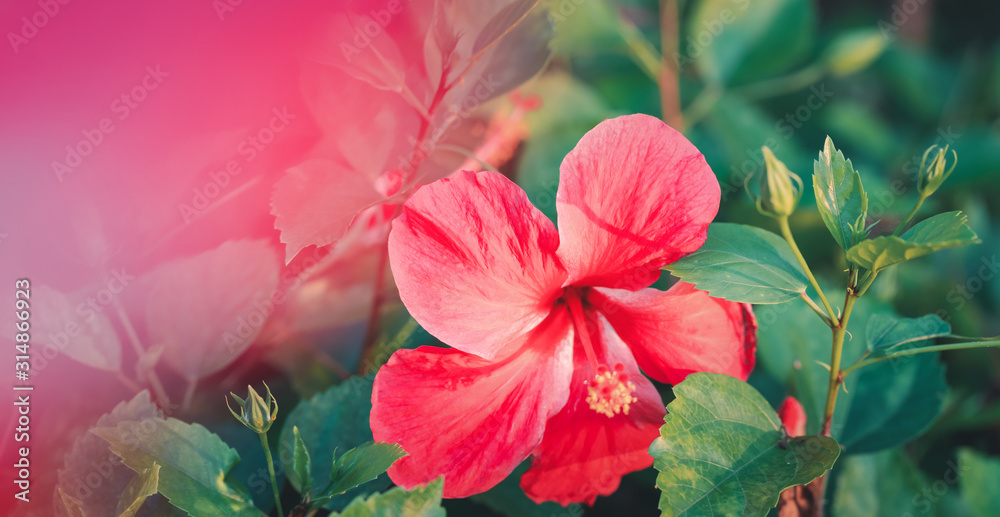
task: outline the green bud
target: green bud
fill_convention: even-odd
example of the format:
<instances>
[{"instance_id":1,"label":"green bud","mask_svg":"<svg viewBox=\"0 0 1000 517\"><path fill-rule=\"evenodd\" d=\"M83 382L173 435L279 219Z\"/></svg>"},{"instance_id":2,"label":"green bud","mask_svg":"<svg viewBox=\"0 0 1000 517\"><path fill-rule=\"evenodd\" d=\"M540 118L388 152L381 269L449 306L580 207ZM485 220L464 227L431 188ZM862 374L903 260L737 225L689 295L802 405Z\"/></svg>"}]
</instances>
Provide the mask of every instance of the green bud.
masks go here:
<instances>
[{"instance_id":1,"label":"green bud","mask_svg":"<svg viewBox=\"0 0 1000 517\"><path fill-rule=\"evenodd\" d=\"M947 164L948 148L947 144L943 149L936 146L932 146L926 150L922 158L918 179L918 190L921 196L926 198L933 194L944 182L953 171L957 163L957 153L953 150L951 151L954 159L950 166L946 170ZM930 164L926 164L929 156L931 157Z\"/></svg>"},{"instance_id":2,"label":"green bud","mask_svg":"<svg viewBox=\"0 0 1000 517\"><path fill-rule=\"evenodd\" d=\"M860 71L868 66L881 55L886 46L886 41L879 32L873 29L863 29L847 33L834 40L826 51L824 60L831 74L840 77L850 75Z\"/></svg>"},{"instance_id":3,"label":"green bud","mask_svg":"<svg viewBox=\"0 0 1000 517\"><path fill-rule=\"evenodd\" d=\"M773 217L787 217L794 212L802 195L803 184L799 176L791 172L784 163L777 159L767 146L763 146L762 149L765 161L765 171L759 182L760 196L754 196L749 186L749 182L752 176L747 177L746 183L748 193L755 202L759 212L765 215Z\"/></svg>"},{"instance_id":4,"label":"green bud","mask_svg":"<svg viewBox=\"0 0 1000 517\"><path fill-rule=\"evenodd\" d=\"M235 418L247 427L257 433L266 433L276 419L278 410L276 401L265 382L266 397L261 397L252 387L248 386L248 396L245 400L233 393L229 393L237 402L241 410L239 414L230 407L228 397L226 400L227 406Z\"/></svg>"}]
</instances>

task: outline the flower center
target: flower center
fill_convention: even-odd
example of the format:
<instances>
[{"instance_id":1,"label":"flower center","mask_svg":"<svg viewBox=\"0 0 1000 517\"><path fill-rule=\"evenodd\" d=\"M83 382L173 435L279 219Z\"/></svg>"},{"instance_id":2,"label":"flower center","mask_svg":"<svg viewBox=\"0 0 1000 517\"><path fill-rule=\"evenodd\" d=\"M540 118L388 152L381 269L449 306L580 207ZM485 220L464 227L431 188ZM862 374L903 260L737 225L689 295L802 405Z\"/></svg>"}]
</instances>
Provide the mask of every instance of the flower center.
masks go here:
<instances>
[{"instance_id":1,"label":"flower center","mask_svg":"<svg viewBox=\"0 0 1000 517\"><path fill-rule=\"evenodd\" d=\"M638 400L634 395L636 388L624 371L624 365L620 363L615 364L613 371L604 364L599 363L591 341L578 290L572 287L567 289L565 297L573 320L575 329L578 334L591 367L595 373L594 379L585 382L588 392L586 400L591 409L610 418L617 414L628 414L631 404Z\"/></svg>"}]
</instances>

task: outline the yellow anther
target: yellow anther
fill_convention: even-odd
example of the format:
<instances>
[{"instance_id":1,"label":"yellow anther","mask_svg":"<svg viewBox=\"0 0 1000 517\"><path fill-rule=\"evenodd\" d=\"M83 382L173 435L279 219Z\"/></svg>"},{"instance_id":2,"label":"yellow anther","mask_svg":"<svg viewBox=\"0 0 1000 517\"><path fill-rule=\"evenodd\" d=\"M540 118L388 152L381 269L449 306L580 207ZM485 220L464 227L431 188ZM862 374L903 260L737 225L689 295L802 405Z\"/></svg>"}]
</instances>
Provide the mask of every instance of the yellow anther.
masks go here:
<instances>
[{"instance_id":1,"label":"yellow anther","mask_svg":"<svg viewBox=\"0 0 1000 517\"><path fill-rule=\"evenodd\" d=\"M634 395L636 388L634 384L630 382L622 364L616 364L613 372L602 364L597 369L595 378L587 383L588 389L588 396L586 400L591 409L610 418L619 413L627 415L631 404L638 400Z\"/></svg>"}]
</instances>

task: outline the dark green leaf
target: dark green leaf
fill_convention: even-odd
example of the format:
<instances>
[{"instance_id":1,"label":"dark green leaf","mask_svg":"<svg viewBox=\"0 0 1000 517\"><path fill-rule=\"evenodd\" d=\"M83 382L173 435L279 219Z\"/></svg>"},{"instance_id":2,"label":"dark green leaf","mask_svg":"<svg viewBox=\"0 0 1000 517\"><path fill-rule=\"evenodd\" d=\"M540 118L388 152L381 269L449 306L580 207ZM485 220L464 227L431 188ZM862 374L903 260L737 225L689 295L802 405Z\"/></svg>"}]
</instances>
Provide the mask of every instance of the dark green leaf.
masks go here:
<instances>
[{"instance_id":1,"label":"dark green leaf","mask_svg":"<svg viewBox=\"0 0 1000 517\"><path fill-rule=\"evenodd\" d=\"M850 160L845 158L842 152L835 147L831 139L827 137L823 150L814 164L813 182L818 209L825 224L839 245L846 251L856 243L855 234L864 228L868 207L868 199L862 185L859 173L854 170Z\"/></svg>"},{"instance_id":2,"label":"dark green leaf","mask_svg":"<svg viewBox=\"0 0 1000 517\"><path fill-rule=\"evenodd\" d=\"M959 453L959 464L961 472L961 491L973 514L977 517L995 517L1000 514L1000 493L997 489L997 481L1000 477L1000 460L983 455L971 449L961 449Z\"/></svg>"},{"instance_id":3,"label":"dark green leaf","mask_svg":"<svg viewBox=\"0 0 1000 517\"><path fill-rule=\"evenodd\" d=\"M424 487L417 487L409 491L397 487L384 493L374 494L367 498L361 496L357 498L341 513L332 513L329 517L445 517L445 511L441 506L444 478L440 478Z\"/></svg>"},{"instance_id":4,"label":"dark green leaf","mask_svg":"<svg viewBox=\"0 0 1000 517\"><path fill-rule=\"evenodd\" d=\"M551 517L563 514L570 515L579 515L583 513L582 505L575 505L565 508L553 502L547 502L538 504L528 498L520 485L521 475L529 468L529 461L521 464L506 478L493 488L484 493L473 495L469 499L484 506L497 513L509 517Z\"/></svg>"},{"instance_id":5,"label":"dark green leaf","mask_svg":"<svg viewBox=\"0 0 1000 517\"><path fill-rule=\"evenodd\" d=\"M724 515L763 516L776 505L781 491L788 487L808 483L832 467L840 452L840 447L833 438L814 436L788 438L778 416L761 395L749 385L735 378L720 374L694 373L674 388L676 399L669 404L664 426L650 448L650 454L654 456L654 466L660 473L655 484L662 491L659 506L663 516L720 516Z\"/></svg>"},{"instance_id":6,"label":"dark green leaf","mask_svg":"<svg viewBox=\"0 0 1000 517\"><path fill-rule=\"evenodd\" d=\"M832 433L848 454L870 452L892 447L907 442L920 434L934 421L941 410L948 388L944 380L944 368L938 361L938 354L921 354L883 361L857 370L847 377L844 390L838 396ZM803 405L808 417L807 432L819 432L828 385L832 332L804 304L793 303L777 306L759 307L755 311L759 324L758 365L785 385L788 392L796 396ZM850 365L867 351L866 323L874 314L899 319L890 307L865 296L856 303L848 327L849 337L844 342L842 366ZM843 299L843 293L827 287L826 292L831 299Z\"/></svg>"},{"instance_id":7,"label":"dark green leaf","mask_svg":"<svg viewBox=\"0 0 1000 517\"><path fill-rule=\"evenodd\" d=\"M144 469L133 478L125 488L118 501L118 507L116 511L119 517L134 517L147 499L158 492L159 475L160 465L154 462L151 467Z\"/></svg>"},{"instance_id":8,"label":"dark green leaf","mask_svg":"<svg viewBox=\"0 0 1000 517\"><path fill-rule=\"evenodd\" d=\"M707 240L699 250L667 266L672 274L719 298L742 303L766 304L783 303L799 297L806 291L807 278L784 239L768 231L745 225L726 223L714 223L709 227Z\"/></svg>"},{"instance_id":9,"label":"dark green leaf","mask_svg":"<svg viewBox=\"0 0 1000 517\"><path fill-rule=\"evenodd\" d=\"M950 334L951 330L951 325L935 315L926 315L920 318L900 318L879 314L874 314L869 318L866 328L867 349L878 355L883 355L892 352L894 348L917 341L921 341Z\"/></svg>"},{"instance_id":10,"label":"dark green leaf","mask_svg":"<svg viewBox=\"0 0 1000 517\"><path fill-rule=\"evenodd\" d=\"M918 223L900 236L884 236L861 242L848 250L847 259L867 269L878 271L893 265L920 257L942 249L979 243L980 239L967 224L967 216L958 211L936 215Z\"/></svg>"},{"instance_id":11,"label":"dark green leaf","mask_svg":"<svg viewBox=\"0 0 1000 517\"><path fill-rule=\"evenodd\" d=\"M769 2L751 2L747 0L707 0L697 3L685 26L687 37L681 42L680 51L681 63L694 58L703 76L713 81L729 83L734 79L763 78L786 70L800 59L811 49L815 22L813 3L806 0L777 0Z\"/></svg>"},{"instance_id":12,"label":"dark green leaf","mask_svg":"<svg viewBox=\"0 0 1000 517\"><path fill-rule=\"evenodd\" d=\"M907 514L906 509L914 509L914 495L920 493L927 485L927 481L914 464L898 449L873 454L859 455L845 457L839 462L836 489L836 493L833 497L833 516L879 517L897 517Z\"/></svg>"},{"instance_id":13,"label":"dark green leaf","mask_svg":"<svg viewBox=\"0 0 1000 517\"><path fill-rule=\"evenodd\" d=\"M369 424L373 375L363 377L354 377L298 405L289 415L283 427L279 440L279 458L288 463L294 456L294 437L293 428L297 427L303 442L309 444L312 478L318 485L314 489L322 488L331 477L335 450L344 451L374 440ZM326 507L330 509L340 509L357 496L382 490L390 485L387 475L379 478L336 498ZM288 477L293 487L301 493L304 489L295 475Z\"/></svg>"},{"instance_id":14,"label":"dark green leaf","mask_svg":"<svg viewBox=\"0 0 1000 517\"><path fill-rule=\"evenodd\" d=\"M302 439L297 427L293 427L294 448L293 457L293 468L289 474L289 478L295 477L294 484L300 487L303 494L309 493L312 485L310 456L306 445Z\"/></svg>"},{"instance_id":15,"label":"dark green leaf","mask_svg":"<svg viewBox=\"0 0 1000 517\"><path fill-rule=\"evenodd\" d=\"M111 451L118 455L128 467L137 472L150 468L155 463L160 465L158 489L173 505L194 517L217 515L259 517L262 513L254 507L245 488L227 478L227 474L239 460L239 455L218 437L199 424L188 424L176 419L147 418L140 421L121 422L115 427L96 428L91 431L110 443Z\"/></svg>"},{"instance_id":16,"label":"dark green leaf","mask_svg":"<svg viewBox=\"0 0 1000 517\"><path fill-rule=\"evenodd\" d=\"M340 456L334 458L329 486L320 497L330 497L341 494L352 488L373 480L388 470L395 461L407 455L399 444L376 443L366 443L352 449Z\"/></svg>"}]
</instances>

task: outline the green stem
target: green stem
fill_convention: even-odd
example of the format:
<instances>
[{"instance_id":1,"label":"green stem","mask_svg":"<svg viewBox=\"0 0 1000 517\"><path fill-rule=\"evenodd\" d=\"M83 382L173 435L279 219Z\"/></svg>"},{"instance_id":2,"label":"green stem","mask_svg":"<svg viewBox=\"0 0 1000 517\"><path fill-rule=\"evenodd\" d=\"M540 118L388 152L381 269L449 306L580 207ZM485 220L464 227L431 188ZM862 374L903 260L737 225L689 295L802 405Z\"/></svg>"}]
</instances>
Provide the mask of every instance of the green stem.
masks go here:
<instances>
[{"instance_id":1,"label":"green stem","mask_svg":"<svg viewBox=\"0 0 1000 517\"><path fill-rule=\"evenodd\" d=\"M820 316L828 326L833 327L834 325L827 314L805 293L801 293L801 297L811 309L813 309L816 314Z\"/></svg>"},{"instance_id":2,"label":"green stem","mask_svg":"<svg viewBox=\"0 0 1000 517\"><path fill-rule=\"evenodd\" d=\"M927 196L920 195L915 205L912 209L896 229L892 235L893 236L898 236L901 232L917 213L925 200Z\"/></svg>"},{"instance_id":3,"label":"green stem","mask_svg":"<svg viewBox=\"0 0 1000 517\"><path fill-rule=\"evenodd\" d=\"M840 368L844 338L853 307L858 297L852 290L848 289L845 299L843 313L838 325L833 328L833 336L830 369L830 376L821 432L822 436L830 436L831 426L840 384L844 380Z\"/></svg>"},{"instance_id":4,"label":"green stem","mask_svg":"<svg viewBox=\"0 0 1000 517\"><path fill-rule=\"evenodd\" d=\"M627 45L629 51L629 55L636 64L643 70L646 75L656 83L659 83L660 79L662 63L662 58L656 48L645 38L640 30L631 22L620 16L617 28L620 35Z\"/></svg>"},{"instance_id":5,"label":"green stem","mask_svg":"<svg viewBox=\"0 0 1000 517\"><path fill-rule=\"evenodd\" d=\"M752 100L771 97L799 90L813 84L826 74L825 68L820 65L812 65L789 75L755 83L732 90L732 91Z\"/></svg>"},{"instance_id":6,"label":"green stem","mask_svg":"<svg viewBox=\"0 0 1000 517\"><path fill-rule=\"evenodd\" d=\"M878 271L869 271L860 283L860 287L856 291L858 297L863 296L871 286L874 282L878 274Z\"/></svg>"},{"instance_id":7,"label":"green stem","mask_svg":"<svg viewBox=\"0 0 1000 517\"><path fill-rule=\"evenodd\" d=\"M824 320L833 328L839 326L840 322L837 316L834 312L819 284L801 253L795 241L790 229L787 216L777 218L781 233L789 245L794 255L803 269L812 286L816 291L829 316L828 320Z\"/></svg>"},{"instance_id":8,"label":"green stem","mask_svg":"<svg viewBox=\"0 0 1000 517\"><path fill-rule=\"evenodd\" d=\"M914 348L907 350L865 360L854 364L843 370L844 376L857 369L865 366L885 360L917 354L956 350L995 347L1000 346L1000 340L993 340L991 341L980 341L949 344Z\"/></svg>"},{"instance_id":9,"label":"green stem","mask_svg":"<svg viewBox=\"0 0 1000 517\"><path fill-rule=\"evenodd\" d=\"M285 515L282 508L280 498L280 493L277 478L275 472L272 456L269 446L266 432L258 433L258 435L265 453L267 464L272 486L275 503L279 516L283 517Z\"/></svg>"}]
</instances>

